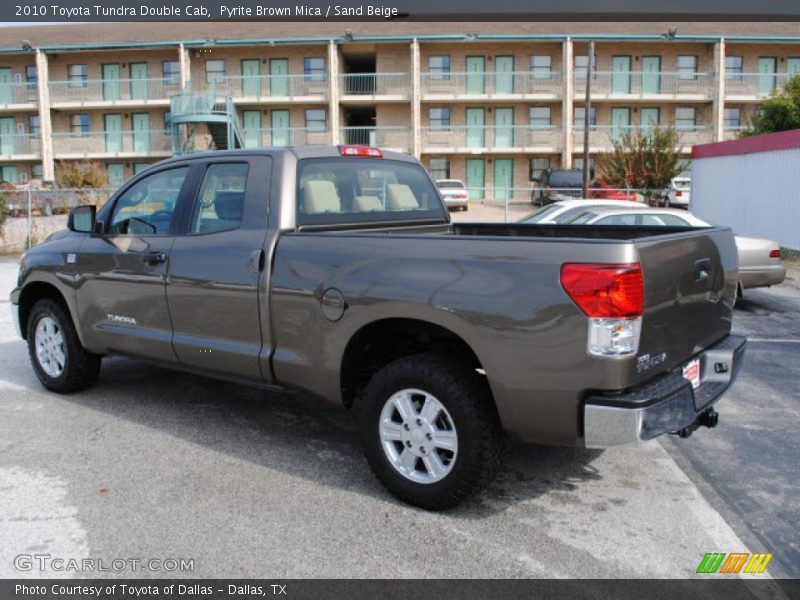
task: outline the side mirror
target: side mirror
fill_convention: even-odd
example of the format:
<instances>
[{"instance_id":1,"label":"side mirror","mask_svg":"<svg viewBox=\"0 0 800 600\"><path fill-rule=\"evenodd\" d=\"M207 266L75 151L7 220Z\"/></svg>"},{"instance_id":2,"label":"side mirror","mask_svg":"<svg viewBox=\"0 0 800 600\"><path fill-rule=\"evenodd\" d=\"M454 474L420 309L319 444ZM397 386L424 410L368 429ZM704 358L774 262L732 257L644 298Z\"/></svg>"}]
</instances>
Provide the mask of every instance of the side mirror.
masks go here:
<instances>
[{"instance_id":1,"label":"side mirror","mask_svg":"<svg viewBox=\"0 0 800 600\"><path fill-rule=\"evenodd\" d=\"M83 205L71 209L68 219L67 226L70 231L85 233L93 233L95 228L96 206L90 205Z\"/></svg>"}]
</instances>

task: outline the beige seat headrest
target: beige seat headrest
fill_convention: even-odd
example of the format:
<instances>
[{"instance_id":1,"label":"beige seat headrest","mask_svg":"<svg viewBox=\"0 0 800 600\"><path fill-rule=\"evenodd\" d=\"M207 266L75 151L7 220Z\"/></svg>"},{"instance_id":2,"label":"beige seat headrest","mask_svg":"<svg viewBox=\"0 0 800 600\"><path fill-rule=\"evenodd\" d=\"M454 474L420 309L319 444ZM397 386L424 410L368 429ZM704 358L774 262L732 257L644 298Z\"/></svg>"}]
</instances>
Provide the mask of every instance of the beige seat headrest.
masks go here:
<instances>
[{"instance_id":1,"label":"beige seat headrest","mask_svg":"<svg viewBox=\"0 0 800 600\"><path fill-rule=\"evenodd\" d=\"M335 186L332 182L323 180L307 181L304 185L304 204L306 213L313 214L331 212L337 213L341 211L341 201Z\"/></svg>"},{"instance_id":2,"label":"beige seat headrest","mask_svg":"<svg viewBox=\"0 0 800 600\"><path fill-rule=\"evenodd\" d=\"M353 203L353 212L361 212L382 211L384 208L380 200L377 196L355 196Z\"/></svg>"},{"instance_id":3,"label":"beige seat headrest","mask_svg":"<svg viewBox=\"0 0 800 600\"><path fill-rule=\"evenodd\" d=\"M390 210L409 210L419 208L419 204L409 186L405 184L399 184L396 183L387 185L388 199L387 205Z\"/></svg>"}]
</instances>

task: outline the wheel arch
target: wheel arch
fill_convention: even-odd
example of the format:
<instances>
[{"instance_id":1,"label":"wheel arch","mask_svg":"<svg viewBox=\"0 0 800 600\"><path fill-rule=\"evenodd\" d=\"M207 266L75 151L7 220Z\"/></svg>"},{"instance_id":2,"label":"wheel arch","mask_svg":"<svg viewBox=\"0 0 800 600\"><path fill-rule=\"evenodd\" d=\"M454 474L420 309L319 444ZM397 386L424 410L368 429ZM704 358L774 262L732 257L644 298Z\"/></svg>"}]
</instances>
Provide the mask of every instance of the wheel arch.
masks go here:
<instances>
[{"instance_id":1,"label":"wheel arch","mask_svg":"<svg viewBox=\"0 0 800 600\"><path fill-rule=\"evenodd\" d=\"M20 327L23 339L27 339L27 334L28 322L32 308L38 301L46 298L54 300L64 307L75 324L74 314L64 294L55 284L44 280L37 280L26 283L20 292L18 307L19 313Z\"/></svg>"}]
</instances>

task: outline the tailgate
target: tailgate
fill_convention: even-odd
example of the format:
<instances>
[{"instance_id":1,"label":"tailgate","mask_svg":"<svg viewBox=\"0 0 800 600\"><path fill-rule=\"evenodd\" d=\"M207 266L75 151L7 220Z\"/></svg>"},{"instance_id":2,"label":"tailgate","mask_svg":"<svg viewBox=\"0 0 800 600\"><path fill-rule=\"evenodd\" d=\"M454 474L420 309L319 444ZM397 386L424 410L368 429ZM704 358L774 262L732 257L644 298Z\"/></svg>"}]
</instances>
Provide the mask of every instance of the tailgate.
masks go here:
<instances>
[{"instance_id":1,"label":"tailgate","mask_svg":"<svg viewBox=\"0 0 800 600\"><path fill-rule=\"evenodd\" d=\"M682 365L697 353L710 346L730 332L736 291L738 260L733 233L727 228L709 228L639 239L635 242L642 270L644 289L644 311L639 349L636 365L638 380Z\"/></svg>"}]
</instances>

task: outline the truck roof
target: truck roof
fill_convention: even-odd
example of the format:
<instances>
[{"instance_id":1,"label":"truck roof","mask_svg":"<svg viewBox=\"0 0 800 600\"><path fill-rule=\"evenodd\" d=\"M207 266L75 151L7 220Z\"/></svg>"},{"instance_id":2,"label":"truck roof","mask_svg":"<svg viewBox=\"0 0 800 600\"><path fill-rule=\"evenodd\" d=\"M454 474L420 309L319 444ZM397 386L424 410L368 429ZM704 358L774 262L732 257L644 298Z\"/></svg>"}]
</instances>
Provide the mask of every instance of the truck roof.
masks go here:
<instances>
[{"instance_id":1,"label":"truck roof","mask_svg":"<svg viewBox=\"0 0 800 600\"><path fill-rule=\"evenodd\" d=\"M341 156L340 148L347 145L320 145L318 146L301 146L269 147L231 150L218 150L185 155L174 156L161 162L160 164L172 162L223 157L249 156L258 155L275 156L281 154L291 154L297 159L336 157ZM413 156L403 153L380 149L384 159L413 163L418 162Z\"/></svg>"}]
</instances>

